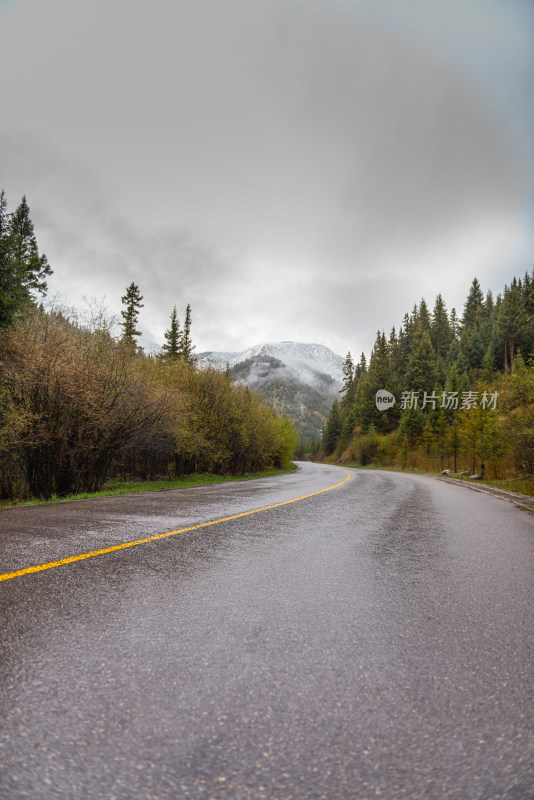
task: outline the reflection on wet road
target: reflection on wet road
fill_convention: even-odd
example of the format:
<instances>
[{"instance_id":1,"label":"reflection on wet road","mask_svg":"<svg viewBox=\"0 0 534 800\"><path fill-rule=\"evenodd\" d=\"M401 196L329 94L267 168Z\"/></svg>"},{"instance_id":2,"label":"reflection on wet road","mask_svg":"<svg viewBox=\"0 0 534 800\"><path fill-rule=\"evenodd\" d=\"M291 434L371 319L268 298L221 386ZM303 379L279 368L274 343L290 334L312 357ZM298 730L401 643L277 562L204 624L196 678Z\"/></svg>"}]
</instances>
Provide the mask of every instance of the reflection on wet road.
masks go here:
<instances>
[{"instance_id":1,"label":"reflection on wet road","mask_svg":"<svg viewBox=\"0 0 534 800\"><path fill-rule=\"evenodd\" d=\"M0 582L58 567L64 567L79 561L97 557L143 545L182 534L187 534L212 526L230 522L236 519L272 510L279 507L304 500L337 488L350 480L350 473L346 470L346 477L341 481L325 488L308 493L304 495L287 499L261 507L238 512L217 519L199 522L176 530L156 533L142 538L105 546L89 552L85 552L30 566L25 566L6 573L0 573Z\"/></svg>"},{"instance_id":2,"label":"reflection on wet road","mask_svg":"<svg viewBox=\"0 0 534 800\"><path fill-rule=\"evenodd\" d=\"M352 470L352 480L336 489L289 505L126 550L0 583L2 638L0 730L0 798L281 798L514 798L530 798L534 777L532 656L534 636L531 620L534 557L532 517L505 502L426 477ZM15 509L0 513L0 573L250 510L315 492L344 480L343 469L304 464L297 473L259 481L41 507Z\"/></svg>"}]
</instances>

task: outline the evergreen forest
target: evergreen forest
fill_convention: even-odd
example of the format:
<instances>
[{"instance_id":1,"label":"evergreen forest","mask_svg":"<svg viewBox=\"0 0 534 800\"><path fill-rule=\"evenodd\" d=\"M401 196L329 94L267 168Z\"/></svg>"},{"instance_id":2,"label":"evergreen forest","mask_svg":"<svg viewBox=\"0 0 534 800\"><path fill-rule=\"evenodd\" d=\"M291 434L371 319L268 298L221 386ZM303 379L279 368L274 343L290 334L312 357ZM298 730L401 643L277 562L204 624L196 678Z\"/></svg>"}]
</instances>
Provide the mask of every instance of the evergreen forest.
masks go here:
<instances>
[{"instance_id":1,"label":"evergreen forest","mask_svg":"<svg viewBox=\"0 0 534 800\"><path fill-rule=\"evenodd\" d=\"M388 335L379 330L369 359L363 353L356 363L348 352L344 367L344 384L339 397L332 405L322 441L322 457L339 462L436 472L447 470L495 480L534 476L534 272L512 280L495 298L490 291L484 293L477 278L472 281L461 316L453 309L449 312L440 293L431 310L424 299L405 314L398 332L393 327ZM394 403L380 398L384 392L395 398Z\"/></svg>"},{"instance_id":2,"label":"evergreen forest","mask_svg":"<svg viewBox=\"0 0 534 800\"><path fill-rule=\"evenodd\" d=\"M98 491L109 479L137 479L172 478L199 472L222 475L241 475L285 466L294 453L296 437L293 426L265 404L260 397L222 371L197 368L191 335L192 313L188 304L182 327L174 306L161 354L146 355L138 343L138 321L143 305L140 289L133 281L126 289L119 332L101 311L82 321L78 314L45 309L39 299L46 294L50 267L44 254L40 254L25 197L14 213L8 213L4 192L0 196L0 500L48 497Z\"/></svg>"}]
</instances>

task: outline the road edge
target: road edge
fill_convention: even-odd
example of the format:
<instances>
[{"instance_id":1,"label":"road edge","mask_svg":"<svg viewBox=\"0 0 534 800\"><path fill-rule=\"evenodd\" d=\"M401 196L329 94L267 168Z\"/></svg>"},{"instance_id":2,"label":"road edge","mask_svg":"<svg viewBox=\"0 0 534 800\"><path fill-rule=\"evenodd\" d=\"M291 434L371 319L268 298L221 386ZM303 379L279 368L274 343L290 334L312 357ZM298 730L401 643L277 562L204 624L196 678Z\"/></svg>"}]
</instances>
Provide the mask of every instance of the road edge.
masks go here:
<instances>
[{"instance_id":1,"label":"road edge","mask_svg":"<svg viewBox=\"0 0 534 800\"><path fill-rule=\"evenodd\" d=\"M456 479L444 476L438 476L436 480L444 481L453 484L461 486L470 490L491 495L499 499L510 502L517 507L534 514L534 498L530 496L516 493L509 491L488 486L484 484L476 484L470 483L465 480Z\"/></svg>"}]
</instances>

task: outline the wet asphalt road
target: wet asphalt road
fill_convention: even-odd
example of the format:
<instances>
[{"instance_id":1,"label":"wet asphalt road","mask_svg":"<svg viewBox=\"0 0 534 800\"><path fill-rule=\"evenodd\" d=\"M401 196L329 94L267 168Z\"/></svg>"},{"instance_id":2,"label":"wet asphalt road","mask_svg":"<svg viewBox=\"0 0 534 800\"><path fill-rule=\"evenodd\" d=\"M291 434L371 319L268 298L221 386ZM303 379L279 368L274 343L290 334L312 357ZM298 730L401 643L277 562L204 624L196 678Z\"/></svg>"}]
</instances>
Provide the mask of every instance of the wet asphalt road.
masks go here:
<instances>
[{"instance_id":1,"label":"wet asphalt road","mask_svg":"<svg viewBox=\"0 0 534 800\"><path fill-rule=\"evenodd\" d=\"M393 473L351 471L351 481L331 491L251 516L0 583L1 644L0 681L0 798L11 800L221 798L340 798L534 799L533 653L534 517L508 503L433 479ZM347 473L336 467L305 465L295 474L257 481L0 511L0 569L1 573L294 498L339 483Z\"/></svg>"}]
</instances>

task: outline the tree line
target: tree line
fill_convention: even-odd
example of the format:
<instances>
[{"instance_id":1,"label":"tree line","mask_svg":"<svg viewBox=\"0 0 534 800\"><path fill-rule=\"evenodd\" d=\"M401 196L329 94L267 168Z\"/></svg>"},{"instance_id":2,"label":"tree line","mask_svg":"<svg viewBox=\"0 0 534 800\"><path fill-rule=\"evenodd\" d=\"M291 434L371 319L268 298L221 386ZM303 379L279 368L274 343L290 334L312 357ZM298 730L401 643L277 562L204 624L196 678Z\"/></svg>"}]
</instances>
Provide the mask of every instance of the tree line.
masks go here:
<instances>
[{"instance_id":1,"label":"tree line","mask_svg":"<svg viewBox=\"0 0 534 800\"><path fill-rule=\"evenodd\" d=\"M46 277L52 274L45 255L39 252L25 197L14 214L8 214L4 193L0 194L0 498L5 499L58 496L99 490L108 479L176 477L195 472L239 475L285 465L293 454L296 436L290 422L280 418L246 387L235 383L226 372L197 368L191 336L191 309L188 304L182 328L174 306L161 354L145 354L138 344L138 320L143 298L137 285L132 282L124 294L120 336L114 335L111 323L101 314L84 323L73 314L45 310L36 298L47 293Z\"/></svg>"},{"instance_id":2,"label":"tree line","mask_svg":"<svg viewBox=\"0 0 534 800\"><path fill-rule=\"evenodd\" d=\"M369 360L363 353L355 363L349 351L344 363L344 381L340 399L333 403L325 428L322 444L322 455L339 460L352 460L363 465L374 463L385 466L416 467L434 471L450 469L501 478L515 473L534 474L534 272L512 280L495 299L489 290L485 295L476 277L472 282L460 318L454 308L449 313L441 294L437 296L431 312L424 298L405 315L398 333L393 326L389 335L379 330ZM395 403L377 400L378 390L384 390L395 398Z\"/></svg>"}]
</instances>

